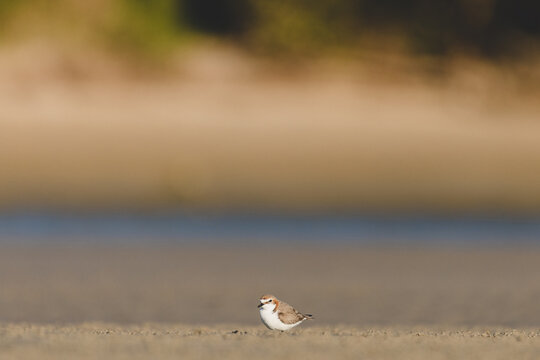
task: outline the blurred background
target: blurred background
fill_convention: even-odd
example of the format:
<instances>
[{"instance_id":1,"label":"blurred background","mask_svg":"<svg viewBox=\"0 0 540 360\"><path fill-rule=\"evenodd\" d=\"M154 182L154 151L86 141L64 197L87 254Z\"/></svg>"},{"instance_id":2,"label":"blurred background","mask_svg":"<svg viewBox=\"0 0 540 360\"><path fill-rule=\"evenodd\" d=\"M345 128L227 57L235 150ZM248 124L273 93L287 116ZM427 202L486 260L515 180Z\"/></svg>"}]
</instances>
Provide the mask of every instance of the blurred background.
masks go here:
<instances>
[{"instance_id":1,"label":"blurred background","mask_svg":"<svg viewBox=\"0 0 540 360\"><path fill-rule=\"evenodd\" d=\"M318 315L321 323L396 324L444 323L466 325L538 325L540 312L534 300L540 295L540 94L540 5L536 1L466 0L288 0L10 0L0 2L0 285L0 321L76 322L86 321L214 323L218 322L257 323L256 298L270 292Z\"/></svg>"}]
</instances>

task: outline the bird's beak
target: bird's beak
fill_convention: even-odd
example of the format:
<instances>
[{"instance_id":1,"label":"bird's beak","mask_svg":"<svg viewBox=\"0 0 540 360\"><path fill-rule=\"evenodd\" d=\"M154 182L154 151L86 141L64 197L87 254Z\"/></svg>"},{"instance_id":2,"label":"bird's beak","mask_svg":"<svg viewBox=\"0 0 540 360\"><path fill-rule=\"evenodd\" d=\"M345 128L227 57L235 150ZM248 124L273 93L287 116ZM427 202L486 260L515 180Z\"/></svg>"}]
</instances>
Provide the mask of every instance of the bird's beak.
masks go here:
<instances>
[{"instance_id":1,"label":"bird's beak","mask_svg":"<svg viewBox=\"0 0 540 360\"><path fill-rule=\"evenodd\" d=\"M257 307L259 308L263 306L263 303L260 303Z\"/></svg>"}]
</instances>

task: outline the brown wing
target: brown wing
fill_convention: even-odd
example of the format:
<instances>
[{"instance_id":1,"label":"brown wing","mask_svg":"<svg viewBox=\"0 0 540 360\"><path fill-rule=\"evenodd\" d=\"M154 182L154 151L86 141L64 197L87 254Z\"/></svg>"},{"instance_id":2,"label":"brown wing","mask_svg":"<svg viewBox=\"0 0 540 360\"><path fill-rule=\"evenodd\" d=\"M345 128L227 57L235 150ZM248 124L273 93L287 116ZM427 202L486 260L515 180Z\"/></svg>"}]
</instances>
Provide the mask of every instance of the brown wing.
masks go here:
<instances>
[{"instance_id":1,"label":"brown wing","mask_svg":"<svg viewBox=\"0 0 540 360\"><path fill-rule=\"evenodd\" d=\"M306 318L307 317L300 313L291 306L288 304L280 301L277 310L279 319L285 324L293 324L298 322Z\"/></svg>"}]
</instances>

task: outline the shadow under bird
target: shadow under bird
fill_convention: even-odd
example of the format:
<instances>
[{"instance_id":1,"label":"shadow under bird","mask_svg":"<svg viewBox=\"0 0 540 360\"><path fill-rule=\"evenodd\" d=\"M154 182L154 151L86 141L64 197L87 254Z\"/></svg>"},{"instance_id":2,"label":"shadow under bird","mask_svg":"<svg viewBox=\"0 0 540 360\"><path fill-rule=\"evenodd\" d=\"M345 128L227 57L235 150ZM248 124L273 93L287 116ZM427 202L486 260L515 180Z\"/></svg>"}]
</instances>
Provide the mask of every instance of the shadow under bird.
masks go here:
<instances>
[{"instance_id":1,"label":"shadow under bird","mask_svg":"<svg viewBox=\"0 0 540 360\"><path fill-rule=\"evenodd\" d=\"M262 323L268 328L272 330L278 330L285 331L297 326L308 319L313 319L313 316L309 314L303 314L299 312L290 305L278 299L272 295L264 295L259 299L260 303L258 306Z\"/></svg>"}]
</instances>

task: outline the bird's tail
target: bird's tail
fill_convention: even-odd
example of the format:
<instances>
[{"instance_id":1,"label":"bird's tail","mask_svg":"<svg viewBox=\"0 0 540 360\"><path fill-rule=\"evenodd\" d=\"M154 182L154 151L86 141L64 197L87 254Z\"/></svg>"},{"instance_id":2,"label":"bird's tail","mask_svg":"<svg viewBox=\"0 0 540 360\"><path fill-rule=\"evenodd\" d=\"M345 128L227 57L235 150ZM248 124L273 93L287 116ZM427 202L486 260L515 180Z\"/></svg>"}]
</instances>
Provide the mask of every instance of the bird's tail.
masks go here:
<instances>
[{"instance_id":1,"label":"bird's tail","mask_svg":"<svg viewBox=\"0 0 540 360\"><path fill-rule=\"evenodd\" d=\"M306 320L307 319L314 319L314 316L310 314L303 314Z\"/></svg>"}]
</instances>

